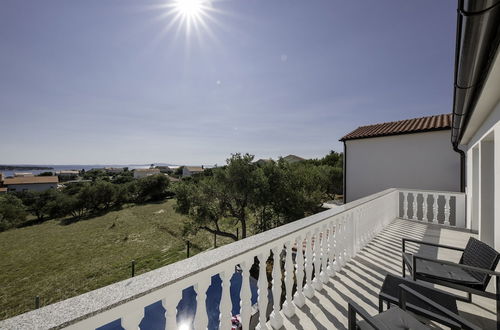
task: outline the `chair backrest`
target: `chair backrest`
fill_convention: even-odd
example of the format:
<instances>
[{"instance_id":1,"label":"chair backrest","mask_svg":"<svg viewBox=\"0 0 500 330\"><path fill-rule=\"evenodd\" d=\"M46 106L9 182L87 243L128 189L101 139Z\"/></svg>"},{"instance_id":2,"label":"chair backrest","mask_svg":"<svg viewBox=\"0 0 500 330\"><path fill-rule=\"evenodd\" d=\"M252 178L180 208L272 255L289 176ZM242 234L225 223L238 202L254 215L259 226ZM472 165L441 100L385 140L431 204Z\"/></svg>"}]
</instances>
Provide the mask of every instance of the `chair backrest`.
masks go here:
<instances>
[{"instance_id":1,"label":"chair backrest","mask_svg":"<svg viewBox=\"0 0 500 330\"><path fill-rule=\"evenodd\" d=\"M468 242L463 253L460 263L466 265L490 270L494 271L495 270L500 259L500 254L495 250L491 247L485 243L472 237L471 236ZM482 283L483 290L485 290L491 277L490 275L471 271L469 271L470 274Z\"/></svg>"}]
</instances>

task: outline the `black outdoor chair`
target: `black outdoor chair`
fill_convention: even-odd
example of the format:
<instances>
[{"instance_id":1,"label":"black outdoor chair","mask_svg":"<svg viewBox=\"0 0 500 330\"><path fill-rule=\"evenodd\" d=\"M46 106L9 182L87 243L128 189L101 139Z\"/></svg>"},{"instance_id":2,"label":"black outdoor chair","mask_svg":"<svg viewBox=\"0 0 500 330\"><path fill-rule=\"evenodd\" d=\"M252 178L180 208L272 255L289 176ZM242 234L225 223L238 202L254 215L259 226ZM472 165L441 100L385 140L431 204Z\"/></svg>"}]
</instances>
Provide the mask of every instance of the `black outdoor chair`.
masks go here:
<instances>
[{"instance_id":1,"label":"black outdoor chair","mask_svg":"<svg viewBox=\"0 0 500 330\"><path fill-rule=\"evenodd\" d=\"M399 329L428 330L433 329L419 321L412 315L407 312L407 301L409 296L418 299L444 314L451 320L456 322L452 329L480 330L481 328L472 324L458 315L448 310L437 303L422 295L402 283L399 287L399 306L393 306L387 310L374 316L370 316L367 311L353 301L348 301L348 330L373 330L395 330ZM363 319L359 323L356 319L357 314Z\"/></svg>"},{"instance_id":2,"label":"black outdoor chair","mask_svg":"<svg viewBox=\"0 0 500 330\"><path fill-rule=\"evenodd\" d=\"M488 245L472 237L471 236L465 248L461 248L433 243L411 239L403 238L402 243L402 270L403 278L406 274L406 267L410 272L413 280L420 280L456 289L467 293L467 298L457 296L457 299L467 302L472 302L472 294L475 294L496 300L497 322L497 329L500 329L500 273L495 271L500 259L500 254ZM462 255L458 263L445 260L440 260L412 254L406 252L406 244L407 242L459 251L462 251ZM490 292L486 291L489 281L493 275L495 279L496 292Z\"/></svg>"}]
</instances>

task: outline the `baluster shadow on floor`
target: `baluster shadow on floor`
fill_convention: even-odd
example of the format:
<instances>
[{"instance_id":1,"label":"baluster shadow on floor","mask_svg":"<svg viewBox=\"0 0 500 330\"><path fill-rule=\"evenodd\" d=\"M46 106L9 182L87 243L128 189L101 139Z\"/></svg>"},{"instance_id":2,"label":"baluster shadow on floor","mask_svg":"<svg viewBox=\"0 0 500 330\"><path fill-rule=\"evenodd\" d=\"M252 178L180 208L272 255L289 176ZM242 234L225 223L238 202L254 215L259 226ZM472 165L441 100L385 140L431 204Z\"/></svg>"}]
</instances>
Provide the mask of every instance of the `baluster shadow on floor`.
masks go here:
<instances>
[{"instance_id":1,"label":"baluster shadow on floor","mask_svg":"<svg viewBox=\"0 0 500 330\"><path fill-rule=\"evenodd\" d=\"M444 244L464 247L469 237L474 235L470 233L421 222L396 219L383 231L378 235L339 272L311 299L306 299L306 305L301 308L296 308L296 315L289 319L284 317L285 322L282 329L347 329L347 299L352 299L373 315L378 313L378 294L384 278L389 273L401 276L401 239L404 237ZM473 297L473 304L459 303L460 314L486 329L495 324L495 307L493 301L479 297ZM411 247L408 252L418 253L430 257L458 261L459 255L452 251L444 251L431 247Z\"/></svg>"}]
</instances>

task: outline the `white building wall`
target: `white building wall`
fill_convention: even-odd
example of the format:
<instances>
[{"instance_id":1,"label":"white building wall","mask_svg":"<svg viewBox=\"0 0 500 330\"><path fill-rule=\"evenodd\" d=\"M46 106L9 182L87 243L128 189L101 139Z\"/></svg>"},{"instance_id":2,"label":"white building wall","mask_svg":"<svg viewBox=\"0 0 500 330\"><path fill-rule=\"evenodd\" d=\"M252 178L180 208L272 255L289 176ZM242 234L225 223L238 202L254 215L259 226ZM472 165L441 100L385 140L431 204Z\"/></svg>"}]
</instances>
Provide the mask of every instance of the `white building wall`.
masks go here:
<instances>
[{"instance_id":1,"label":"white building wall","mask_svg":"<svg viewBox=\"0 0 500 330\"><path fill-rule=\"evenodd\" d=\"M480 239L500 250L500 101L490 111L489 115L472 135L466 147L467 151L467 163L472 167L468 169L466 181L468 219L468 223L471 223L471 229L478 229Z\"/></svg>"},{"instance_id":2,"label":"white building wall","mask_svg":"<svg viewBox=\"0 0 500 330\"><path fill-rule=\"evenodd\" d=\"M437 131L351 140L346 141L346 192L347 202L360 198L391 187L426 190L455 191L460 191L460 155L452 150L450 130Z\"/></svg>"}]
</instances>

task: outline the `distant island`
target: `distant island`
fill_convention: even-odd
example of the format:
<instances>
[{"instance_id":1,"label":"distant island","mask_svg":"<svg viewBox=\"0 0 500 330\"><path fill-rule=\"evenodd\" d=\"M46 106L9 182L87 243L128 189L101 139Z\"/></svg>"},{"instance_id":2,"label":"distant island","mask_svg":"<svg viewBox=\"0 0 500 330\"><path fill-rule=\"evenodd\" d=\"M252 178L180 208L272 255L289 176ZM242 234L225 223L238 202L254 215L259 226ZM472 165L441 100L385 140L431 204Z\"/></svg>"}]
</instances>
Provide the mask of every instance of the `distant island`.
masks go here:
<instances>
[{"instance_id":1,"label":"distant island","mask_svg":"<svg viewBox=\"0 0 500 330\"><path fill-rule=\"evenodd\" d=\"M55 169L53 167L35 166L27 166L7 165L0 165L0 171L4 171L21 170L51 170Z\"/></svg>"}]
</instances>

